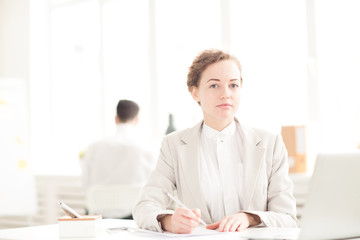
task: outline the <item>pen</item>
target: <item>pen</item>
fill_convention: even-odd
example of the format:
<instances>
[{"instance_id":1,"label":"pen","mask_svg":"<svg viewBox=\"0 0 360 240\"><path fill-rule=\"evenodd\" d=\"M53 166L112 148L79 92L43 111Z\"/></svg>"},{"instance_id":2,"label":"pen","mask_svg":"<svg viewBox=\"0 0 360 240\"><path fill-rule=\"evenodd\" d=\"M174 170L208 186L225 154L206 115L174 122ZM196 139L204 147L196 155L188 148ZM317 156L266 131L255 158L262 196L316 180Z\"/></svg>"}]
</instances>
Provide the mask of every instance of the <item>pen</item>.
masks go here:
<instances>
[{"instance_id":1,"label":"pen","mask_svg":"<svg viewBox=\"0 0 360 240\"><path fill-rule=\"evenodd\" d=\"M176 198L169 193L167 193L167 196L178 204L182 207L191 210L187 207L181 202ZM200 217L200 223L204 225L204 226L208 226L207 225Z\"/></svg>"},{"instance_id":2,"label":"pen","mask_svg":"<svg viewBox=\"0 0 360 240\"><path fill-rule=\"evenodd\" d=\"M81 216L75 211L68 206L64 203L63 202L59 202L59 207L68 215L73 218L81 218Z\"/></svg>"}]
</instances>

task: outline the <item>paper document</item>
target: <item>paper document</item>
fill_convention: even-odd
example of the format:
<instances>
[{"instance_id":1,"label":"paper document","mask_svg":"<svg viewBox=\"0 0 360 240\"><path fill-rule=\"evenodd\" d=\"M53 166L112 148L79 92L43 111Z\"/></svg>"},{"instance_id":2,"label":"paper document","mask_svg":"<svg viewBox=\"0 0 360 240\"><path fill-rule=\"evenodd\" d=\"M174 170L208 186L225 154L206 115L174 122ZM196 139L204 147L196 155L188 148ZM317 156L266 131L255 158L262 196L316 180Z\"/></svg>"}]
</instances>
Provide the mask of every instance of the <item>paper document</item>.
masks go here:
<instances>
[{"instance_id":1,"label":"paper document","mask_svg":"<svg viewBox=\"0 0 360 240\"><path fill-rule=\"evenodd\" d=\"M299 228L293 228L265 227L260 227L258 228L248 228L240 232L239 231L239 236L244 237L250 239L282 239L293 240L297 239L299 234L300 230Z\"/></svg>"},{"instance_id":2,"label":"paper document","mask_svg":"<svg viewBox=\"0 0 360 240\"><path fill-rule=\"evenodd\" d=\"M204 226L200 225L190 234L176 234L168 232L163 233L142 229L138 227L134 224L122 224L122 227L116 227L120 225L117 222L116 226L115 223L112 228L107 228L107 232L114 236L114 239L119 239L120 235L131 235L136 236L140 238L159 239L187 239L191 240L193 236L194 239L219 240L228 240L263 239L286 239L293 240L297 239L300 229L298 228L269 228L265 227L253 228L249 228L239 232L220 232L217 230L207 230Z\"/></svg>"},{"instance_id":3,"label":"paper document","mask_svg":"<svg viewBox=\"0 0 360 240\"><path fill-rule=\"evenodd\" d=\"M107 228L107 232L110 233L115 233L121 231L127 231L133 234L138 235L149 237L164 238L182 238L196 236L207 236L211 235L228 234L223 232L219 232L216 230L209 230L202 226L198 226L191 234L177 234L169 232L163 232L163 233L139 228L131 227Z\"/></svg>"}]
</instances>

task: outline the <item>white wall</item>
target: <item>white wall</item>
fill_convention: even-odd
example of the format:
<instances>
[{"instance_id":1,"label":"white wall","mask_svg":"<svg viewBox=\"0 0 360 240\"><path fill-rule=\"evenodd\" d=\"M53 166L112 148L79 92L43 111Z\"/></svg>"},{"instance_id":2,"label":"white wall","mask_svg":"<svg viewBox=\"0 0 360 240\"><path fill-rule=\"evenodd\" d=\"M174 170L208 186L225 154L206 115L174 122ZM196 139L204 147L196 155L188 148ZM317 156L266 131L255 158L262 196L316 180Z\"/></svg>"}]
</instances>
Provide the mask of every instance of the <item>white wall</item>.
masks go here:
<instances>
[{"instance_id":1,"label":"white wall","mask_svg":"<svg viewBox=\"0 0 360 240\"><path fill-rule=\"evenodd\" d=\"M0 108L1 125L0 141L5 141L8 154L3 150L0 154L0 158L7 158L7 165L11 167L21 164L25 167L28 154L29 144L29 117L28 110L29 106L28 99L28 91L29 69L30 63L29 58L30 52L29 47L30 43L29 38L29 7L28 0L0 0L0 99L1 103ZM11 152L9 150L12 146L16 149Z\"/></svg>"},{"instance_id":2,"label":"white wall","mask_svg":"<svg viewBox=\"0 0 360 240\"><path fill-rule=\"evenodd\" d=\"M0 77L5 78L21 78L27 80L29 75L29 5L27 0L0 0Z\"/></svg>"}]
</instances>

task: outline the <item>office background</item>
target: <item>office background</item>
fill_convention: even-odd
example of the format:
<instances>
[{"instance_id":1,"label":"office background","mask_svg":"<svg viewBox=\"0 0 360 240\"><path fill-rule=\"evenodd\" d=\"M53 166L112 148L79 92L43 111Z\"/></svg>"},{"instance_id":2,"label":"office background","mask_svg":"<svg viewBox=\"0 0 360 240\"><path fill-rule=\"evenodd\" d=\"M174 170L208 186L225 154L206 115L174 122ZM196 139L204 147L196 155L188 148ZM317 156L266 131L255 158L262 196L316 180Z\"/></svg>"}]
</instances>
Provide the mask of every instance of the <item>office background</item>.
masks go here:
<instances>
[{"instance_id":1,"label":"office background","mask_svg":"<svg viewBox=\"0 0 360 240\"><path fill-rule=\"evenodd\" d=\"M249 125L279 132L283 125L306 125L306 148L310 173L317 153L327 151L347 151L359 148L360 142L360 33L358 24L360 20L360 1L354 0L140 0L0 0L0 159L3 170L25 171L37 175L80 175L79 154L94 140L111 134L115 131L114 120L116 102L122 98L132 99L140 103L141 111L139 131L157 148L166 131L169 112L174 115L176 129L180 129L191 126L201 120L201 110L192 99L186 88L186 76L188 68L196 54L206 48L220 48L229 50L238 57L243 67L244 84L240 110L237 116L241 121Z\"/></svg>"}]
</instances>

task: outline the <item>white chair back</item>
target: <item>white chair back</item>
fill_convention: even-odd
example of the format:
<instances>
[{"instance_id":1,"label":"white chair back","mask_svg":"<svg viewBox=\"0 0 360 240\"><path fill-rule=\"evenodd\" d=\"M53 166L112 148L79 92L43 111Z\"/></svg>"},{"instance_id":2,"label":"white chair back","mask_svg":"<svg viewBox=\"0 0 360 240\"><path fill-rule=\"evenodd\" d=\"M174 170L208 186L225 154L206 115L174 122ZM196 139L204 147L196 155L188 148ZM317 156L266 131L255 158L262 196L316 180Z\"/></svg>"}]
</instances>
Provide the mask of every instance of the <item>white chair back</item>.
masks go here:
<instances>
[{"instance_id":1,"label":"white chair back","mask_svg":"<svg viewBox=\"0 0 360 240\"><path fill-rule=\"evenodd\" d=\"M100 214L105 218L122 218L131 215L132 210L139 198L142 185L125 185L117 184L115 185L98 185L92 186L87 190L86 197L86 205L89 215Z\"/></svg>"}]
</instances>

